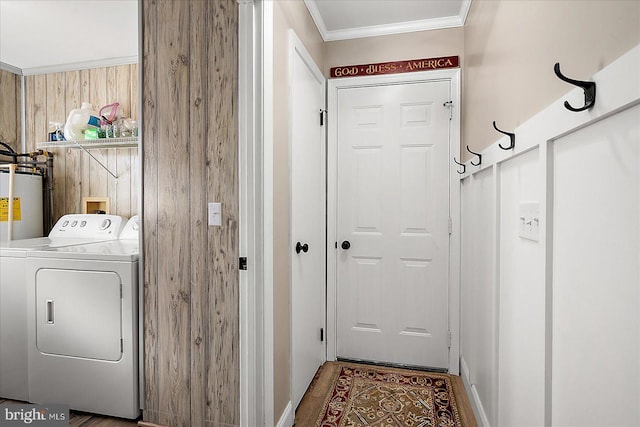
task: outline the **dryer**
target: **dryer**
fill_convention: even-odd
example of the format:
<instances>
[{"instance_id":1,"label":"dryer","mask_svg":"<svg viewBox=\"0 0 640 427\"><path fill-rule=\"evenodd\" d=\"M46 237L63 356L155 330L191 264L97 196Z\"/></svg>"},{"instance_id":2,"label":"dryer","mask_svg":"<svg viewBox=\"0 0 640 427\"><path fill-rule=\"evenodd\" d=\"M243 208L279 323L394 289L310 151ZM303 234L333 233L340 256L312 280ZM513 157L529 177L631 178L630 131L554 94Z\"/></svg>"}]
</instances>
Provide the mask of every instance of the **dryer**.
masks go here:
<instances>
[{"instance_id":1,"label":"dryer","mask_svg":"<svg viewBox=\"0 0 640 427\"><path fill-rule=\"evenodd\" d=\"M125 223L124 218L114 215L71 214L62 216L47 237L8 241L0 241L0 398L29 401L28 387L27 340L27 286L26 261L28 253L51 248L77 245L117 239Z\"/></svg>"},{"instance_id":2,"label":"dryer","mask_svg":"<svg viewBox=\"0 0 640 427\"><path fill-rule=\"evenodd\" d=\"M45 404L66 404L70 409L125 418L137 418L140 412L139 397L139 353L138 266L139 250L136 230L136 238L34 251L27 256L27 294L29 373L29 396L31 402ZM138 225L136 216L127 223L122 235L127 235Z\"/></svg>"}]
</instances>

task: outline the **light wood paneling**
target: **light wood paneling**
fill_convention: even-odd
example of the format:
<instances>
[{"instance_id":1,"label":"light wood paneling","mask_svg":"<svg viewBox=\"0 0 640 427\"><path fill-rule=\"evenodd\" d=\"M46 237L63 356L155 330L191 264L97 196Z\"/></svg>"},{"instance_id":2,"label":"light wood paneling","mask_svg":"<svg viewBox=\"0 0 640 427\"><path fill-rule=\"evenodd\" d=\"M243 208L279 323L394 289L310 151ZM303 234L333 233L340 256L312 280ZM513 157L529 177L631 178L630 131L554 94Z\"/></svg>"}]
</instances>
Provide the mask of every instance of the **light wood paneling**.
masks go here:
<instances>
[{"instance_id":1,"label":"light wood paneling","mask_svg":"<svg viewBox=\"0 0 640 427\"><path fill-rule=\"evenodd\" d=\"M4 70L0 70L0 142L4 142L10 146L16 151L20 152L21 140L21 119L20 115L21 103L21 89L20 76ZM0 147L1 151L7 148Z\"/></svg>"},{"instance_id":2,"label":"light wood paneling","mask_svg":"<svg viewBox=\"0 0 640 427\"><path fill-rule=\"evenodd\" d=\"M37 142L46 141L50 122L65 122L68 114L72 109L79 108L83 102L90 102L97 113L102 106L115 102L119 102L126 117L138 118L137 88L138 82L138 65L125 65L113 67L99 68L25 77L26 115L25 131L28 150L35 150ZM117 181L87 154L78 149L66 148L51 149L55 156L53 180L54 220L67 213L77 213L82 211L82 197L97 196L110 198L110 213L129 217L137 213L139 186L138 152L136 148L93 150L92 154L97 158L118 176Z\"/></svg>"},{"instance_id":3,"label":"light wood paneling","mask_svg":"<svg viewBox=\"0 0 640 427\"><path fill-rule=\"evenodd\" d=\"M207 313L210 294L207 284L207 260L209 256L207 251L206 206L207 191L203 191L204 185L190 185L191 240L191 333L192 350L191 359L191 393L195 396L207 396L207 349L209 342L204 342L210 326L207 322ZM207 55L207 43L199 43L200 36L207 35L208 26L211 21L212 2L191 2L191 31L190 91L189 103L191 107L190 122L189 166L194 178L205 184L204 179L207 175L207 155L206 157L208 120L207 113L213 108L207 103L202 101L202 95L208 90ZM212 419L209 411L211 407L204 398L191 398L191 425L204 425L205 419Z\"/></svg>"},{"instance_id":4,"label":"light wood paneling","mask_svg":"<svg viewBox=\"0 0 640 427\"><path fill-rule=\"evenodd\" d=\"M81 182L82 184L80 194L81 192L82 197L91 197L92 195L90 188L91 175L90 164L93 160L84 152L80 156L80 167L82 178ZM83 100L89 100L90 76L89 70L81 70L81 87L83 98ZM82 101L74 106L69 111L73 108L77 108L81 106Z\"/></svg>"},{"instance_id":5,"label":"light wood paneling","mask_svg":"<svg viewBox=\"0 0 640 427\"><path fill-rule=\"evenodd\" d=\"M109 102L107 96L107 73L105 68L89 69L89 96L88 100L93 106L93 110L97 113L101 107ZM103 196L109 197L109 182L110 176L107 171L96 162L97 161L89 161L90 175L89 187L90 195ZM103 164L108 166L107 155L107 150L93 150L92 153L94 157Z\"/></svg>"},{"instance_id":6,"label":"light wood paneling","mask_svg":"<svg viewBox=\"0 0 640 427\"><path fill-rule=\"evenodd\" d=\"M26 134L26 146L29 151L36 150L36 141L46 141L48 129L48 123L49 119L46 115L47 96L48 97L46 81L47 75L37 75L32 77L34 81L34 90L32 94L27 93L26 103L32 102L34 106L34 115L25 117L25 122L33 121L32 134ZM51 120L59 121L65 118L53 118L52 116ZM28 76L26 80L31 79Z\"/></svg>"},{"instance_id":7,"label":"light wood paneling","mask_svg":"<svg viewBox=\"0 0 640 427\"><path fill-rule=\"evenodd\" d=\"M64 154L65 170L76 171L75 175L67 172L65 184L65 208L71 212L82 212L82 208L81 204L82 198L82 183L83 179L81 165L82 154L80 150L72 149L68 148ZM65 74L66 83L66 91L65 110L67 112L80 105L84 96L82 89L82 71L72 71ZM57 162L54 166L58 166Z\"/></svg>"},{"instance_id":8,"label":"light wood paneling","mask_svg":"<svg viewBox=\"0 0 640 427\"><path fill-rule=\"evenodd\" d=\"M158 267L159 259L158 236L158 141L157 127L158 113L156 108L158 79L156 68L157 61L156 52L158 29L156 3L151 1L142 1L142 32L143 55L141 72L143 83L140 88L142 92L142 126L143 196L143 222L144 298L144 381L145 399L144 420L153 423L159 423L159 385L158 372L160 368L158 358L159 353L162 349L158 347L159 340L158 319Z\"/></svg>"},{"instance_id":9,"label":"light wood paneling","mask_svg":"<svg viewBox=\"0 0 640 427\"><path fill-rule=\"evenodd\" d=\"M130 94L131 112L139 112L139 94L138 90L139 86L139 69L137 64L130 65ZM131 188L140 189L141 185L140 176L141 178L140 167L139 154L137 149L130 149L129 152L131 173L130 171L131 184ZM130 194L130 209L132 213L139 213L138 203L139 205L140 195L136 192L131 191ZM138 125L140 128L141 124L138 119Z\"/></svg>"},{"instance_id":10,"label":"light wood paneling","mask_svg":"<svg viewBox=\"0 0 640 427\"><path fill-rule=\"evenodd\" d=\"M190 410L190 340L190 248L189 188L191 179L189 172L189 144L194 143L189 138L189 30L189 2L169 1L159 1L157 5L159 32L157 36L157 74L163 78L157 84L158 110L157 126L158 132L158 190L159 216L157 240L160 261L157 267L159 345L158 359L159 365L158 378L161 408L160 423L178 427L188 425ZM171 25L161 25L161 22L171 22Z\"/></svg>"},{"instance_id":11,"label":"light wood paneling","mask_svg":"<svg viewBox=\"0 0 640 427\"><path fill-rule=\"evenodd\" d=\"M235 1L211 2L213 27L209 33L209 86L210 106L208 136L208 200L222 202L223 212L223 227L209 227L209 252L214 261L208 264L211 287L208 312L214 317L210 321L209 340L213 346L211 363L207 372L210 391L209 397L213 402L208 419L218 423L238 424L239 397L236 392L239 388L239 376L238 363L239 359L238 278L238 186L237 167L238 163L237 130L237 12Z\"/></svg>"},{"instance_id":12,"label":"light wood paneling","mask_svg":"<svg viewBox=\"0 0 640 427\"><path fill-rule=\"evenodd\" d=\"M45 90L45 97L38 97L37 102L42 102L44 106L44 124L39 122L38 126L45 126L45 137L42 141L46 141L46 135L49 130L49 121L57 121L61 122L65 119L56 119L66 117L65 101L66 87L66 80L63 73L58 73L41 76L44 78ZM53 185L53 210L54 220L65 214L65 210L66 170L66 158L64 149L55 149L54 154Z\"/></svg>"},{"instance_id":13,"label":"light wood paneling","mask_svg":"<svg viewBox=\"0 0 640 427\"><path fill-rule=\"evenodd\" d=\"M145 323L145 384L146 396L145 421L174 426L239 424L238 279L237 73L237 3L233 0L208 1L142 0L143 71L143 135ZM207 227L206 202L222 202L223 222L222 227Z\"/></svg>"}]
</instances>

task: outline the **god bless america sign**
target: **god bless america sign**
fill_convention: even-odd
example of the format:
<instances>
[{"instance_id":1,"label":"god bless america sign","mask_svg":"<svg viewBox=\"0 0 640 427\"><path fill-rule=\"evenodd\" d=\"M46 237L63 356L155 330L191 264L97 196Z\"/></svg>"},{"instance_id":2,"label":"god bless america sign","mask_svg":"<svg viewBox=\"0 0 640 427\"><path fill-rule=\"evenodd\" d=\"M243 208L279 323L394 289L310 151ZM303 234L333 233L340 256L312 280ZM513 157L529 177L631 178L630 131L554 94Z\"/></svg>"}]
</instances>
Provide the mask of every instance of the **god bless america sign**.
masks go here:
<instances>
[{"instance_id":1,"label":"god bless america sign","mask_svg":"<svg viewBox=\"0 0 640 427\"><path fill-rule=\"evenodd\" d=\"M346 77L365 76L423 71L447 68L455 68L459 66L459 60L458 56L450 56L448 57L430 58L422 59L399 61L379 63L334 67L330 69L330 77L335 78Z\"/></svg>"}]
</instances>

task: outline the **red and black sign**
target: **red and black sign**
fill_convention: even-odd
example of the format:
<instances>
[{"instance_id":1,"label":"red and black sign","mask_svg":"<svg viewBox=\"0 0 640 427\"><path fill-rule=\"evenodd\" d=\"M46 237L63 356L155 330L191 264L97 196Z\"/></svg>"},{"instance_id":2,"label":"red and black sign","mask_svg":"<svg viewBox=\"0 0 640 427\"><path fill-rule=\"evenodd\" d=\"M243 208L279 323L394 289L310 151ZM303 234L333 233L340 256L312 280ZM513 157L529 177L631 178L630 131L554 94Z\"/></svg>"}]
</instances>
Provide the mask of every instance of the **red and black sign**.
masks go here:
<instances>
[{"instance_id":1,"label":"red and black sign","mask_svg":"<svg viewBox=\"0 0 640 427\"><path fill-rule=\"evenodd\" d=\"M330 70L330 77L335 78L345 77L366 76L401 73L431 70L449 68L457 68L459 65L459 56L450 56L444 57L399 61L368 64L333 67Z\"/></svg>"}]
</instances>

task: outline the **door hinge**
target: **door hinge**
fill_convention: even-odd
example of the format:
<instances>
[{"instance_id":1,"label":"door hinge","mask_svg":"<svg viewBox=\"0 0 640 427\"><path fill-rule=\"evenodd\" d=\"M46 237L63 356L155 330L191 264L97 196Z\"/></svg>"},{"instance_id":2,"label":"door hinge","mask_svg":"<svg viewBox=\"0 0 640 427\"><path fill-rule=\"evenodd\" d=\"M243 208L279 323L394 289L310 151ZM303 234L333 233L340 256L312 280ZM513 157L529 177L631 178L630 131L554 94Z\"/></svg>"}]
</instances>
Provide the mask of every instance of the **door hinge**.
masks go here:
<instances>
[{"instance_id":1,"label":"door hinge","mask_svg":"<svg viewBox=\"0 0 640 427\"><path fill-rule=\"evenodd\" d=\"M448 232L450 236L452 233L452 219L450 216L448 219Z\"/></svg>"},{"instance_id":2,"label":"door hinge","mask_svg":"<svg viewBox=\"0 0 640 427\"><path fill-rule=\"evenodd\" d=\"M336 250L338 247L338 243L336 240L335 245Z\"/></svg>"},{"instance_id":3,"label":"door hinge","mask_svg":"<svg viewBox=\"0 0 640 427\"><path fill-rule=\"evenodd\" d=\"M247 258L245 257L240 257L239 260L239 270L247 270Z\"/></svg>"},{"instance_id":4,"label":"door hinge","mask_svg":"<svg viewBox=\"0 0 640 427\"><path fill-rule=\"evenodd\" d=\"M123 286L121 282L120 284L120 297L122 300L123 296Z\"/></svg>"},{"instance_id":5,"label":"door hinge","mask_svg":"<svg viewBox=\"0 0 640 427\"><path fill-rule=\"evenodd\" d=\"M324 331L322 327L320 330L320 341L323 342L324 340Z\"/></svg>"},{"instance_id":6,"label":"door hinge","mask_svg":"<svg viewBox=\"0 0 640 427\"><path fill-rule=\"evenodd\" d=\"M451 348L452 342L452 335L451 331L447 331L447 336L448 348Z\"/></svg>"},{"instance_id":7,"label":"door hinge","mask_svg":"<svg viewBox=\"0 0 640 427\"><path fill-rule=\"evenodd\" d=\"M450 100L443 103L443 106L447 108L449 108L450 115L449 120L453 120L452 119L453 101Z\"/></svg>"},{"instance_id":8,"label":"door hinge","mask_svg":"<svg viewBox=\"0 0 640 427\"><path fill-rule=\"evenodd\" d=\"M120 345L121 353L123 353L123 339L120 340Z\"/></svg>"},{"instance_id":9,"label":"door hinge","mask_svg":"<svg viewBox=\"0 0 640 427\"><path fill-rule=\"evenodd\" d=\"M327 110L320 109L320 126L324 126L324 121L325 115L327 112Z\"/></svg>"}]
</instances>

